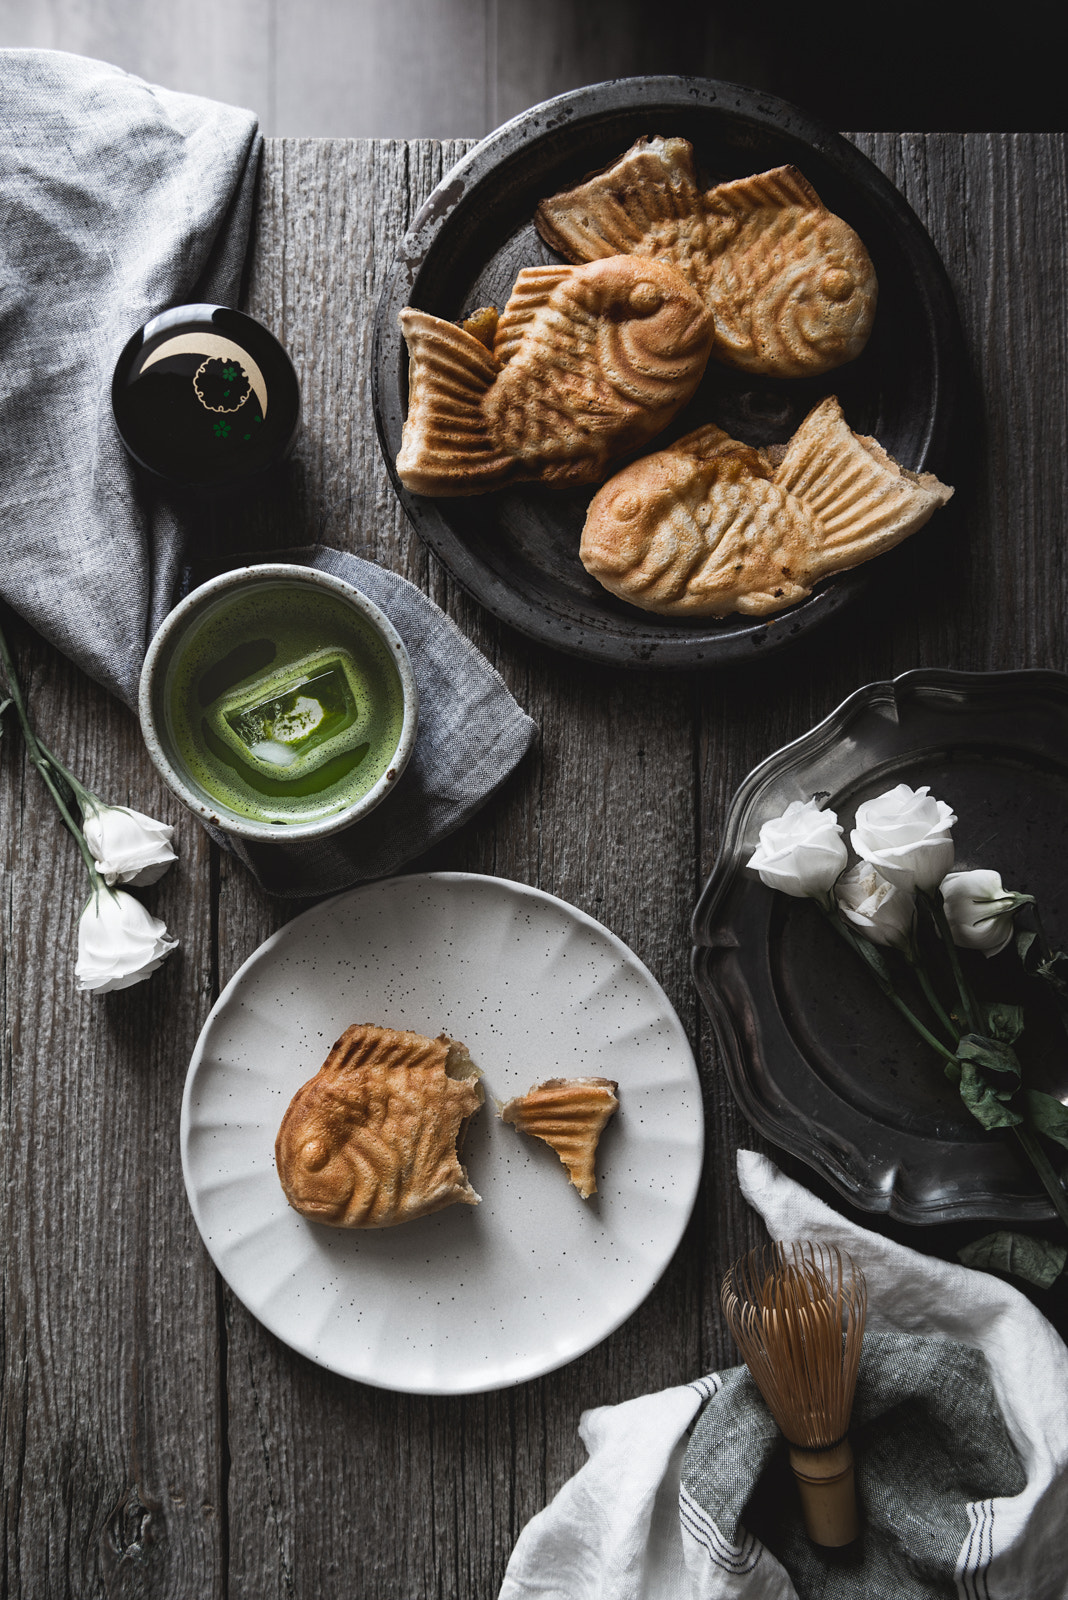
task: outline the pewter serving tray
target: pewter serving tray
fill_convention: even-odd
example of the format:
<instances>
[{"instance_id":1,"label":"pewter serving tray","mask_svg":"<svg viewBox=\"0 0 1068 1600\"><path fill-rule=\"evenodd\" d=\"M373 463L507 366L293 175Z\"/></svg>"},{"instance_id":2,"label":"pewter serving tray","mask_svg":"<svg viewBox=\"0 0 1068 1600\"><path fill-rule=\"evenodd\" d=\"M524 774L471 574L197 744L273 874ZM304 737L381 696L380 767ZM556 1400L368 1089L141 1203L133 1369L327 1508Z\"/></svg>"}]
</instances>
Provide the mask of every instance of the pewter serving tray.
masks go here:
<instances>
[{"instance_id":1,"label":"pewter serving tray","mask_svg":"<svg viewBox=\"0 0 1068 1600\"><path fill-rule=\"evenodd\" d=\"M922 670L860 689L819 725L751 772L731 804L718 861L698 903L693 922L695 980L716 1032L720 1056L742 1111L763 1134L816 1169L852 1204L917 1224L968 1218L1040 1219L1053 1212L1010 1133L986 1134L966 1111L936 1056L896 1013L814 905L769 890L746 867L764 821L781 814L790 801L815 796L837 813L847 841L857 805L900 783L926 785L956 811L957 867L988 866L1000 871L1006 886L1035 894L1052 943L1068 943L1068 676L1040 670L988 674ZM1018 1048L1036 1087L1068 1100L1068 1037L1043 985L1023 977L1011 949L993 959L963 952L982 995L1027 1003L1029 1026Z\"/></svg>"}]
</instances>

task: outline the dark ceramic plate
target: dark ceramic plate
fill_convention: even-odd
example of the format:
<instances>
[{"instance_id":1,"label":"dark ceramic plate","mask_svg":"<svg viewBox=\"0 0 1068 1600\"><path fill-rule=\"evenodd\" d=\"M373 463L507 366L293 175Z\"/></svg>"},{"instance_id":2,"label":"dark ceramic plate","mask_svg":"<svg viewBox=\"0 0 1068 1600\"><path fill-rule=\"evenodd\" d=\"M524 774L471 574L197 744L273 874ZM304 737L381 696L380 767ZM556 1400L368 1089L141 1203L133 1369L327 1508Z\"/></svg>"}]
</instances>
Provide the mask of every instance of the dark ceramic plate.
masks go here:
<instances>
[{"instance_id":1,"label":"dark ceramic plate","mask_svg":"<svg viewBox=\"0 0 1068 1600\"><path fill-rule=\"evenodd\" d=\"M821 724L752 771L732 801L719 858L694 914L694 973L735 1094L745 1115L763 1134L821 1172L852 1204L915 1224L978 1217L1020 1220L1046 1218L1052 1210L1009 1134L985 1134L966 1111L935 1056L899 1018L811 903L773 892L745 869L763 823L795 800L816 796L837 813L847 840L858 804L902 782L929 787L956 811L957 867L995 867L1007 886L1036 894L1052 942L1068 942L1068 676L1040 670L993 674L922 670L860 689ZM1012 951L991 959L965 955L989 997L1027 1000L1030 1020L1020 1051L1030 1050L1033 1085L1068 1100L1068 1041L1037 980L1022 979Z\"/></svg>"},{"instance_id":2,"label":"dark ceramic plate","mask_svg":"<svg viewBox=\"0 0 1068 1600\"><path fill-rule=\"evenodd\" d=\"M770 621L736 618L690 622L653 616L618 601L587 575L578 558L579 537L593 490L561 491L526 485L485 496L438 500L409 495L393 471L407 404L407 357L396 319L406 303L453 321L490 302L503 307L521 267L560 260L542 243L531 221L538 201L614 161L642 134L681 135L692 141L699 166L711 182L750 174L784 163L797 164L831 210L844 217L863 238L876 267L881 295L872 336L860 359L817 380L760 380L711 363L696 397L654 448L711 419L747 443L785 441L812 406L829 393L839 394L850 426L879 440L906 468L938 470L947 443L958 332L955 309L942 264L919 220L881 172L848 142L785 102L755 91L703 79L656 77L619 80L571 92L527 111L479 144L442 181L418 214L378 305L373 362L373 401L379 435L396 490L416 531L463 586L493 613L536 640L582 657L627 666L685 667L754 658L812 629L849 603L868 583L867 567L830 579L809 598Z\"/></svg>"}]
</instances>

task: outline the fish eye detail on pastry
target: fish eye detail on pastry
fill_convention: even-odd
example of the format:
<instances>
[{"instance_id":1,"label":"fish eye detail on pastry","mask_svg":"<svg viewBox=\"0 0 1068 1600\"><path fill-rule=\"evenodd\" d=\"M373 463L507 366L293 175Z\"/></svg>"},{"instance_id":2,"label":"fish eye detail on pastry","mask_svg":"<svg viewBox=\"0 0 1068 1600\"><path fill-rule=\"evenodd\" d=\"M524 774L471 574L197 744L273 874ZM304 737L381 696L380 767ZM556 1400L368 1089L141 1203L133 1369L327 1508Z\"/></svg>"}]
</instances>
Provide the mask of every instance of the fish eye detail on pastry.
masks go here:
<instances>
[{"instance_id":1,"label":"fish eye detail on pastry","mask_svg":"<svg viewBox=\"0 0 1068 1600\"><path fill-rule=\"evenodd\" d=\"M875 440L851 432L835 396L811 410L776 466L767 452L742 445L711 424L624 468L598 490L589 508L579 551L584 567L612 594L645 610L671 616L770 615L806 597L820 579L874 558L919 529L954 492L930 473L914 474L899 466Z\"/></svg>"},{"instance_id":2,"label":"fish eye detail on pastry","mask_svg":"<svg viewBox=\"0 0 1068 1600\"><path fill-rule=\"evenodd\" d=\"M465 1046L443 1035L437 1039L372 1025L353 1025L336 1041L320 1071L297 1091L282 1120L275 1147L277 1173L290 1206L312 1221L343 1228L384 1228L427 1215L454 1203L478 1204L480 1200L459 1161L458 1150L468 1121L484 1101L483 1091Z\"/></svg>"},{"instance_id":3,"label":"fish eye detail on pastry","mask_svg":"<svg viewBox=\"0 0 1068 1600\"><path fill-rule=\"evenodd\" d=\"M547 243L571 262L590 261L619 251L675 264L699 292L717 323L712 358L749 372L782 377L815 376L858 357L869 337L876 308L877 280L868 252L852 227L828 210L802 174L789 165L700 190L690 143L677 137L640 139L614 165L575 188L544 200L536 210L536 226Z\"/></svg>"},{"instance_id":4,"label":"fish eye detail on pastry","mask_svg":"<svg viewBox=\"0 0 1068 1600\"><path fill-rule=\"evenodd\" d=\"M657 285L644 278L633 288L629 298L629 305L636 315L642 316L654 313L659 310L663 302L663 295Z\"/></svg>"},{"instance_id":5,"label":"fish eye detail on pastry","mask_svg":"<svg viewBox=\"0 0 1068 1600\"><path fill-rule=\"evenodd\" d=\"M483 493L523 479L568 485L601 483L617 459L650 441L692 396L704 371L713 339L713 318L698 293L674 265L620 255L577 266L524 268L493 330L491 347L471 331L409 307L399 314L409 353L409 404L396 465L400 480L414 493L439 496ZM485 334L493 324L485 308L469 321Z\"/></svg>"}]
</instances>

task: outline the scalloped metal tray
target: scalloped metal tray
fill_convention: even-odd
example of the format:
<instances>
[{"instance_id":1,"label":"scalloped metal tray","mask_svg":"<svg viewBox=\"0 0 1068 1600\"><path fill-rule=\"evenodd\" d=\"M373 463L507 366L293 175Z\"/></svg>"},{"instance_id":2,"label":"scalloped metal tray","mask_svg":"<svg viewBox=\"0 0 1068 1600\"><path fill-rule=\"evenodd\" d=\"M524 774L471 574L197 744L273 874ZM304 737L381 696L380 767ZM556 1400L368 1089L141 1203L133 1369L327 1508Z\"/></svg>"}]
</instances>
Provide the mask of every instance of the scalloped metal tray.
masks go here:
<instances>
[{"instance_id":1,"label":"scalloped metal tray","mask_svg":"<svg viewBox=\"0 0 1068 1600\"><path fill-rule=\"evenodd\" d=\"M971 1218L1042 1219L1052 1210L1009 1135L986 1135L968 1114L935 1058L890 1007L811 904L775 893L745 869L763 822L782 813L789 801L815 796L836 811L848 837L857 805L900 782L928 785L956 810L957 865L995 867L1009 886L1037 894L1050 937L1068 940L1068 676L1042 669L993 674L921 669L861 688L810 732L765 760L742 784L729 809L720 855L695 910L693 969L735 1095L746 1117L766 1136L816 1169L852 1204L915 1224ZM1068 1039L1038 1003L1034 1085L1068 1100ZM1002 996L1020 982L1014 957L1008 953L989 962L975 955L976 976Z\"/></svg>"}]
</instances>

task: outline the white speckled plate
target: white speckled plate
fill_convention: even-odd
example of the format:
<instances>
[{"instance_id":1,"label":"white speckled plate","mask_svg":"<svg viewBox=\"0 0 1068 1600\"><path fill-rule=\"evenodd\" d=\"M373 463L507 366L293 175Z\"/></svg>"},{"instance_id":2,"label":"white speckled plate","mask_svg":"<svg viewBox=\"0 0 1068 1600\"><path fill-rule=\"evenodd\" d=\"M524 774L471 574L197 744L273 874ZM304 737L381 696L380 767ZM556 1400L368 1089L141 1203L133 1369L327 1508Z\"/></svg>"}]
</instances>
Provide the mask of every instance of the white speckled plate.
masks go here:
<instances>
[{"instance_id":1,"label":"white speckled plate","mask_svg":"<svg viewBox=\"0 0 1068 1600\"><path fill-rule=\"evenodd\" d=\"M541 891L501 879L459 873L434 873L389 879L351 891L299 915L264 943L231 980L208 1018L189 1066L180 1137L186 1185L199 1230L219 1271L249 1310L291 1347L336 1372L383 1388L422 1393L475 1393L521 1382L559 1367L601 1341L632 1313L655 1285L679 1243L695 1200L703 1154L702 1106L695 1062L680 1021L651 973L615 935L572 906ZM462 1155L481 1205L456 1205L427 1218L387 1230L347 1232L307 1221L287 1206L275 1170L274 1141L283 1113L296 1090L317 1071L334 1039L355 1021L461 1038L482 1071L488 1101L470 1126ZM583 1203L552 1149L500 1122L493 1106L553 1075L610 1077L619 1081L621 1107L600 1140L597 1196Z\"/></svg>"}]
</instances>

